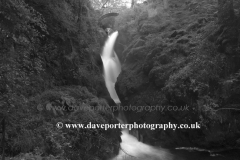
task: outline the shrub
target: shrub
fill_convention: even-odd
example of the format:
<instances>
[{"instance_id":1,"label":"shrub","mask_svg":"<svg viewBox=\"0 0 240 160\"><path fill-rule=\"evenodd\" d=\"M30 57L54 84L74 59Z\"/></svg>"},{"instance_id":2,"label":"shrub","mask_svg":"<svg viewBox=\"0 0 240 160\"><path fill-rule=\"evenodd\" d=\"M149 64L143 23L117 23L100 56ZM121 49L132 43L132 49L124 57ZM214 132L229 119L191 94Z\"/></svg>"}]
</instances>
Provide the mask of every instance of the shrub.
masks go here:
<instances>
[{"instance_id":1,"label":"shrub","mask_svg":"<svg viewBox=\"0 0 240 160\"><path fill-rule=\"evenodd\" d=\"M116 17L115 24L115 28L116 30L120 30L124 28L127 28L128 32L132 34L133 34L140 30L139 29L143 23L147 24L151 26L158 26L160 27L155 27L156 32L158 32L161 27L162 26L163 26L171 21L170 17L167 11L165 10L164 9L163 4L160 3L156 1L157 2L152 3L148 5L140 4L137 5L133 8L127 9L120 13L118 17Z\"/></svg>"}]
</instances>

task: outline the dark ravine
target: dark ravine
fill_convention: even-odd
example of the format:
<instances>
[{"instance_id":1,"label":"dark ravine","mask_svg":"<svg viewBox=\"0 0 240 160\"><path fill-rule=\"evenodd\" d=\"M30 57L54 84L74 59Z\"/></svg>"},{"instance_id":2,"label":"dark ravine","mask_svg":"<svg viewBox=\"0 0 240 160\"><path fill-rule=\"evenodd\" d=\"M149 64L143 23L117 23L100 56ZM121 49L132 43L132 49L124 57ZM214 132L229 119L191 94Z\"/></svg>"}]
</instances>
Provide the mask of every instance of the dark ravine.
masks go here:
<instances>
[{"instance_id":1,"label":"dark ravine","mask_svg":"<svg viewBox=\"0 0 240 160\"><path fill-rule=\"evenodd\" d=\"M170 7L168 11L168 16L156 22L157 16L149 18L136 19L133 25L132 24L126 25L119 29L120 37L116 43L115 49L123 62L122 71L118 78L116 85L116 89L123 106L189 106L189 111L156 111L152 112L144 111L140 112L132 111L126 111L125 113L129 122L161 124L170 122L180 124L188 124L197 122L201 123L201 129L195 130L157 130L153 131L147 130L139 130L144 142L148 144L170 148L181 147L196 147L214 150L222 150L221 153L230 150L239 149L240 143L239 98L239 80L240 59L236 44L240 41L238 38L239 33L234 29L238 27L239 19L238 14L228 16L224 10L215 2L210 2L202 0L198 2L185 1L182 3L175 1L170 1ZM229 19L224 21L219 20L215 13L218 11ZM131 30L134 24L138 30ZM122 23L115 21L118 25Z\"/></svg>"},{"instance_id":2,"label":"dark ravine","mask_svg":"<svg viewBox=\"0 0 240 160\"><path fill-rule=\"evenodd\" d=\"M149 160L152 159L156 159L173 160L173 155L168 152L167 150L158 148L155 148L151 146L138 141L138 139L133 136L129 133L131 129L125 128L122 131L121 139L122 139L119 150L119 154L111 160L113 160L137 159L142 160L148 158ZM103 53L101 55L104 67L104 77L106 86L112 98L118 106L121 106L121 103L115 89L115 84L118 76L121 71L121 65L117 56L114 50L114 45L118 35L118 34L117 30L111 34L109 34L109 37L105 44L103 49ZM127 124L128 122L126 118L124 113L120 110L118 112L118 116L116 116L119 122L123 124Z\"/></svg>"},{"instance_id":3,"label":"dark ravine","mask_svg":"<svg viewBox=\"0 0 240 160\"><path fill-rule=\"evenodd\" d=\"M115 88L120 99L122 106L189 106L188 110L182 111L167 110L150 112L146 110L140 112L132 111L124 111L128 123L145 123L154 124L165 123L188 124L197 122L201 124L201 129L154 130L144 129L134 130L129 133L139 138L140 142L129 134L122 135L131 139L136 150L132 154L145 160L167 159L180 160L239 160L240 136L240 50L240 4L239 0L164 0L165 4L158 0L150 0L127 9L121 6L121 0L115 1L110 0L106 8L93 8L95 0L0 0L0 129L0 159L7 160L31 159L46 160L107 160L112 159L121 153L121 133L120 129L105 130L101 129L79 129L55 128L58 122L69 124L86 124L90 122L100 124L114 124L119 123L114 115L110 110L110 106L116 105L108 92L103 76L103 64L100 54L108 36L105 29L110 28L118 30L119 34L114 48L122 65L122 71L118 77ZM73 110L71 106L79 106L87 110ZM103 9L107 14L108 10L114 12L104 16L100 13ZM148 153L157 153L151 158ZM119 9L115 11L114 7L119 5ZM99 110L104 107L109 110Z\"/></svg>"}]
</instances>

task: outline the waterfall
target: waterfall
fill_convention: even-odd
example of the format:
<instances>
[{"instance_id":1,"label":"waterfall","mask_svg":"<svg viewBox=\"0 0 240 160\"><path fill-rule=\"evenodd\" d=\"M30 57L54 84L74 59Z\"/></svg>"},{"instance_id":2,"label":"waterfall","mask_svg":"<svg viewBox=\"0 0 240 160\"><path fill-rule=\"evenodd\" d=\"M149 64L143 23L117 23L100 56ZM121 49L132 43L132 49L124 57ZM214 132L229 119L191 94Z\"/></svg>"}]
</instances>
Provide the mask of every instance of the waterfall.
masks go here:
<instances>
[{"instance_id":1,"label":"waterfall","mask_svg":"<svg viewBox=\"0 0 240 160\"><path fill-rule=\"evenodd\" d=\"M117 104L121 103L120 102L120 101L117 94L115 89L115 85L117 78L121 71L121 67L120 62L113 48L117 37L118 36L118 32L115 32L111 34L105 44L102 55L101 57L103 62L104 68L104 75L105 83L111 97L115 102Z\"/></svg>"},{"instance_id":2,"label":"waterfall","mask_svg":"<svg viewBox=\"0 0 240 160\"><path fill-rule=\"evenodd\" d=\"M141 142L139 142L137 138L129 134L128 130L123 130L122 133L121 140L122 138L121 148L118 156L112 159L113 160L134 160L132 159L141 160L171 160L172 158L171 154L169 154L166 150L152 147ZM115 102L116 104L120 104L120 101L116 92L115 88L115 84L117 80L117 78L121 71L121 65L117 56L117 55L114 50L114 45L118 35L118 32L113 32L108 38L108 39L105 44L102 55L101 56L103 62L104 70L104 77L106 86L109 92L111 97ZM127 123L127 121L124 115L120 110L118 118L116 119L118 119L120 123Z\"/></svg>"}]
</instances>

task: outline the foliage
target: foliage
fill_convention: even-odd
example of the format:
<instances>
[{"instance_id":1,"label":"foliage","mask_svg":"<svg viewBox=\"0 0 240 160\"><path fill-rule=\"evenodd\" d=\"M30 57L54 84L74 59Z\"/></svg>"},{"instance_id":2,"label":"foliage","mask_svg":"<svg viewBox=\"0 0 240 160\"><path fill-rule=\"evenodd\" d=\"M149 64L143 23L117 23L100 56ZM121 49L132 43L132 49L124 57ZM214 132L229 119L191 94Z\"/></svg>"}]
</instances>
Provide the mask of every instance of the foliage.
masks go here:
<instances>
[{"instance_id":1,"label":"foliage","mask_svg":"<svg viewBox=\"0 0 240 160\"><path fill-rule=\"evenodd\" d=\"M127 9L120 13L118 17L116 17L115 28L116 30L120 30L124 28L128 28L127 29L131 34L135 34L139 32L143 26L147 24L151 27L155 25L158 29L160 27L158 26L164 25L168 22L172 20L171 19L168 13L168 11L164 10L163 4L161 3L155 2L147 5L145 4L136 4L134 7L134 8Z\"/></svg>"},{"instance_id":2,"label":"foliage","mask_svg":"<svg viewBox=\"0 0 240 160\"><path fill-rule=\"evenodd\" d=\"M92 6L96 9L100 9L113 8L122 7L126 7L126 3L129 3L124 0L91 0Z\"/></svg>"},{"instance_id":3,"label":"foliage","mask_svg":"<svg viewBox=\"0 0 240 160\"><path fill-rule=\"evenodd\" d=\"M87 88L74 86L72 87L62 87L51 91L45 92L32 101L32 105L36 106L38 102L39 103L46 107L46 102L50 102L54 103L57 101L67 100L71 100L67 103L73 106L79 106L80 108L70 113L63 111L64 116L60 112L52 114L51 111L44 107L44 110L40 113L45 117L45 121L56 124L59 121L66 123L77 123L88 124L89 122L101 124L102 123L115 123L117 122L108 110L95 110L90 106L94 103L96 107L108 107L107 103L103 100L100 100L87 90ZM48 143L52 146L46 151L50 153L49 154L57 155L51 152L49 152L53 149L57 150L54 152L65 151L61 153L70 159L91 159L88 157L98 157L103 159L107 158L112 151L117 146L112 146L111 150L109 154L105 147L109 144L114 144L118 136L115 137L117 131L107 130L107 131L99 129L69 129L57 130L49 126L48 131L41 132L50 138ZM57 117L54 119L48 119L52 116ZM110 134L114 138L109 138ZM60 153L56 154L61 155Z\"/></svg>"},{"instance_id":4,"label":"foliage","mask_svg":"<svg viewBox=\"0 0 240 160\"><path fill-rule=\"evenodd\" d=\"M32 159L37 160L64 160L64 158L60 157L56 157L51 155L46 157L41 157L43 156L33 153L25 153L27 154L22 154L18 156L13 158L8 158L7 156L6 160L20 160L18 159L23 160L34 160Z\"/></svg>"},{"instance_id":5,"label":"foliage","mask_svg":"<svg viewBox=\"0 0 240 160\"><path fill-rule=\"evenodd\" d=\"M28 150L32 148L33 144L37 142L37 137L29 138L32 134L25 129L23 124L27 118L28 119L29 110L25 107L28 101L28 97L44 89L43 82L43 77L39 76L44 72L43 61L42 62L43 55L39 51L40 39L44 38L48 34L44 20L41 15L23 1L9 0L11 1L1 1L1 11L0 16L2 17L0 34L1 48L1 57L0 80L1 85L0 92L1 105L0 112L1 118L6 116L7 125L9 130L7 139L11 148L12 154L16 154L20 150ZM32 84L36 88L30 89ZM20 128L22 132L19 132Z\"/></svg>"},{"instance_id":6,"label":"foliage","mask_svg":"<svg viewBox=\"0 0 240 160\"><path fill-rule=\"evenodd\" d=\"M99 124L104 123L108 123L112 124L117 122L109 110L106 110L107 104L105 100L99 99L87 90L87 88L74 86L70 87L60 87L60 88L44 92L29 101L25 106L25 110L19 110L19 114L23 120L19 121L20 118L15 116L19 122L11 121L14 123L9 124L7 133L8 137L7 142L8 146L7 150L11 150L11 154L24 153L28 153L33 151L38 153L40 155L32 154L26 154L22 157L27 158L33 157L41 159L41 157L49 155L64 157L72 160L81 158L86 159L90 159L90 157L97 157L105 160L111 153L117 152L118 146L116 142L118 141L119 132L115 130L87 129L70 129L64 128L60 130L55 127L55 123L60 122L71 124L87 124L90 122ZM65 105L79 106L80 108L71 112L59 109L53 107L52 109L47 108L48 103L60 105L56 101L66 101L68 98L68 103ZM37 106L42 105L43 107L41 112L37 111ZM103 108L98 110L91 107L93 104L97 107ZM28 112L25 112L27 108Z\"/></svg>"},{"instance_id":7,"label":"foliage","mask_svg":"<svg viewBox=\"0 0 240 160\"><path fill-rule=\"evenodd\" d=\"M205 0L195 1L183 1L171 0L168 11L159 4L151 5L143 5L138 8L130 9L120 14L116 19L115 28L125 33L130 40L125 43L121 41L124 45L123 53L123 70L118 79L117 86L117 91L124 105L141 105L146 103L148 105L165 105L178 106L189 105L189 111L185 112L178 112L150 113L141 120L145 122L158 123L173 121L179 123L194 123L197 121L201 122L201 130L195 131L186 131L169 132L169 138L160 138L157 132L154 137L161 143L165 140L167 144L176 136L172 145L189 145L189 143L206 147L219 147L228 146L228 140L232 141L231 146L237 145L236 141L239 137L239 98L240 93L239 84L239 51L236 44L239 38L239 33L235 32L239 25L235 24L237 20L233 18L230 19L235 21L233 26L228 24L229 28L225 28L219 25L217 13L218 5L216 0L212 1ZM129 113L127 117L133 121L138 120L142 113ZM140 46L144 48L144 54L138 51L134 57L129 57L132 51ZM151 143L152 137L152 133L146 131L142 131L146 141ZM221 13L227 15L228 11L232 13L232 8L225 7L225 10ZM132 75L138 77L138 81L142 83L135 84L132 79ZM234 3L236 17L238 13L237 3ZM153 97L159 93L163 95L161 98ZM225 50L220 47L227 43ZM184 137L191 142L185 143ZM131 97L126 100L125 97ZM233 33L234 30L234 35L227 32ZM151 144L155 144L155 140Z\"/></svg>"},{"instance_id":8,"label":"foliage","mask_svg":"<svg viewBox=\"0 0 240 160\"><path fill-rule=\"evenodd\" d=\"M88 101L100 92L103 92L101 69L96 60L100 55L95 53L100 50L99 42L101 38L94 15L94 12L88 0L77 0L73 1L57 0L35 0L31 1L27 0L11 0L0 2L0 51L1 55L0 62L0 120L5 116L7 129L6 134L6 154L9 156L15 156L22 152L24 159L47 157L52 160L58 156L73 159L87 156L85 147L90 143L92 147L98 147L100 152L91 151L92 156L104 159L111 155L113 149L109 151L99 141L104 136L104 143L108 143L113 144L113 140L109 139L110 136L119 135L110 131L96 135L95 139L90 142L86 140L86 144L80 145L84 137L84 133L68 130L61 132L55 128L56 121L64 121L72 123L78 123L82 120L76 118L83 114L86 122L93 120L97 120L101 123L110 121L115 123L113 118L110 113L95 112L94 109L84 113L64 113L63 117L61 113L52 111L39 113L36 109L37 103L47 103L53 100L58 100L67 95L80 101ZM50 90L65 85L72 86L82 85L88 88L68 87L56 90ZM109 145L115 149L116 145ZM33 151L38 150L39 155ZM80 151L83 155L79 155Z\"/></svg>"},{"instance_id":9,"label":"foliage","mask_svg":"<svg viewBox=\"0 0 240 160\"><path fill-rule=\"evenodd\" d=\"M127 9L123 12L117 17L116 18L115 26L116 30L118 30L126 26L130 26L130 27L136 24L138 20L139 20L144 17L147 18L147 12L146 14L147 6L143 5L142 6L134 7L136 8Z\"/></svg>"},{"instance_id":10,"label":"foliage","mask_svg":"<svg viewBox=\"0 0 240 160\"><path fill-rule=\"evenodd\" d=\"M139 3L143 3L144 0L90 0L92 5L94 9L99 11L103 14L104 14L112 12L121 12L126 9L132 7L132 3L134 4ZM132 2L133 1L135 2Z\"/></svg>"},{"instance_id":11,"label":"foliage","mask_svg":"<svg viewBox=\"0 0 240 160\"><path fill-rule=\"evenodd\" d=\"M187 57L186 61L183 62L175 72L173 72L167 81L163 90L172 96L170 99L185 99L185 103L191 104L193 108L197 111L198 117L203 127L209 129L213 122L216 123L224 123L231 120L226 118L227 113L230 114L230 111L225 114L221 113L221 108L227 109L224 107L228 100L230 96L226 95L238 94L238 90L234 93L231 89L237 86L238 81L237 74L235 74L226 80L229 75L225 73L231 65L228 61L228 57L225 55L217 52L217 47L206 39L205 39L200 42L194 53ZM234 109L234 107L228 110Z\"/></svg>"}]
</instances>

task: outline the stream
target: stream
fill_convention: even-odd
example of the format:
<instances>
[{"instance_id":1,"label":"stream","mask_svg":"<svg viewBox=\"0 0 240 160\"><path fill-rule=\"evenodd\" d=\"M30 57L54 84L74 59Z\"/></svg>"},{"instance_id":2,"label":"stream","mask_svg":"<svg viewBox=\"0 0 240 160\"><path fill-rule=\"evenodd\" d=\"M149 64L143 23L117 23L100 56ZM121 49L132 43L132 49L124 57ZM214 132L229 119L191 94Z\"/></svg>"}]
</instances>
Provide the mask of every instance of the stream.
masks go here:
<instances>
[{"instance_id":1,"label":"stream","mask_svg":"<svg viewBox=\"0 0 240 160\"><path fill-rule=\"evenodd\" d=\"M122 139L120 151L119 149L119 155L110 160L240 160L239 150L234 151L234 150L224 152L220 154L210 152L209 150L205 150L196 148L180 148L172 149L168 150L160 147L155 147L145 144L141 142L135 137L130 134L128 130L123 130L121 138ZM117 55L114 50L114 45L118 35L118 32L116 31L109 36L105 44L101 57L103 62L104 70L104 77L106 86L109 92L111 97L117 105L121 103L119 99L115 89L115 85L117 78L121 71L121 65ZM116 117L120 123L127 123L127 119L125 118L124 114L120 112L118 117Z\"/></svg>"}]
</instances>

